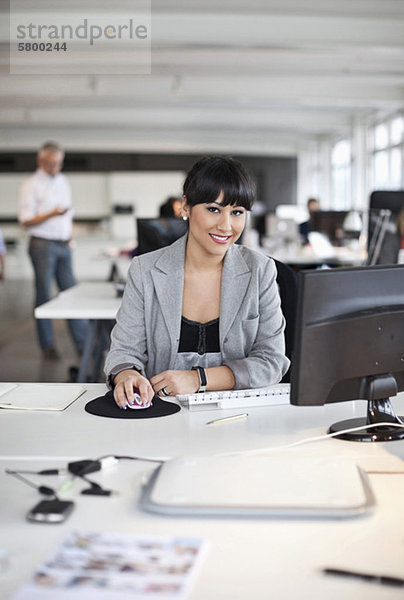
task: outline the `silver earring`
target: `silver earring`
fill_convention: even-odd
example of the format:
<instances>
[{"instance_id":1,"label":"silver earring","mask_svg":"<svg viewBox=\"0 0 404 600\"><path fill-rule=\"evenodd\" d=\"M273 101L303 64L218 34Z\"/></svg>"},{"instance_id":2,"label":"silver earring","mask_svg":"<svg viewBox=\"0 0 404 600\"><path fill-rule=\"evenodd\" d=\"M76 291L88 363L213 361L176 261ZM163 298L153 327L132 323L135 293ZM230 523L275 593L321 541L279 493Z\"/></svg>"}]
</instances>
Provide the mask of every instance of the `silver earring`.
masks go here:
<instances>
[{"instance_id":1,"label":"silver earring","mask_svg":"<svg viewBox=\"0 0 404 600\"><path fill-rule=\"evenodd\" d=\"M185 221L187 221L188 217L184 216L182 216L182 219Z\"/></svg>"}]
</instances>

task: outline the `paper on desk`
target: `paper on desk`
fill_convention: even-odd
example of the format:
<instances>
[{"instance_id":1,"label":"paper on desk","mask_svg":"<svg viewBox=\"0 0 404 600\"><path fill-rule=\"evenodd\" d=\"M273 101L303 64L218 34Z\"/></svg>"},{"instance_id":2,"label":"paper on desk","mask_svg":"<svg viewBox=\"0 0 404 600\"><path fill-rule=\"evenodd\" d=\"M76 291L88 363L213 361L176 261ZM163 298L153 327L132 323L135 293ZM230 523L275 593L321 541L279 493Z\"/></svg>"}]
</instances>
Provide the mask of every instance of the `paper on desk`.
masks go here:
<instances>
[{"instance_id":1,"label":"paper on desk","mask_svg":"<svg viewBox=\"0 0 404 600\"><path fill-rule=\"evenodd\" d=\"M17 387L17 384L11 383L0 383L0 397L5 394L14 389Z\"/></svg>"},{"instance_id":2,"label":"paper on desk","mask_svg":"<svg viewBox=\"0 0 404 600\"><path fill-rule=\"evenodd\" d=\"M104 533L74 532L62 543L56 551L36 572L31 583L25 585L13 596L11 600L81 600L131 600L138 598L144 600L181 600L187 597L206 546L203 540L196 538L167 537Z\"/></svg>"},{"instance_id":3,"label":"paper on desk","mask_svg":"<svg viewBox=\"0 0 404 600\"><path fill-rule=\"evenodd\" d=\"M59 411L63 410L78 398L85 391L84 387L78 384L58 384L24 383L18 384L0 383L0 408L6 409L29 410L52 410Z\"/></svg>"}]
</instances>

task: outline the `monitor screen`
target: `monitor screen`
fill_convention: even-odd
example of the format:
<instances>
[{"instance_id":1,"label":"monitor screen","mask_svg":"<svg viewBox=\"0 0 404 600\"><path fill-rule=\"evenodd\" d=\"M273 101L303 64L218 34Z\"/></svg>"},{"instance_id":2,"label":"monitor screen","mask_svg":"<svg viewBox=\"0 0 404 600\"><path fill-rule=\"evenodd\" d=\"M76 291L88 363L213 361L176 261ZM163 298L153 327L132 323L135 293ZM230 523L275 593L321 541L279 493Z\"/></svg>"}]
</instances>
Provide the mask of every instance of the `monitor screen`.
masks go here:
<instances>
[{"instance_id":1,"label":"monitor screen","mask_svg":"<svg viewBox=\"0 0 404 600\"><path fill-rule=\"evenodd\" d=\"M249 216L250 225L251 229L255 230L258 232L260 244L262 244L262 241L266 234L266 213L256 215L258 214L251 213Z\"/></svg>"},{"instance_id":2,"label":"monitor screen","mask_svg":"<svg viewBox=\"0 0 404 600\"><path fill-rule=\"evenodd\" d=\"M266 235L270 237L278 238L286 240L298 240L298 226L294 219L286 218L281 218L273 214L268 214L266 217Z\"/></svg>"},{"instance_id":3,"label":"monitor screen","mask_svg":"<svg viewBox=\"0 0 404 600\"><path fill-rule=\"evenodd\" d=\"M325 234L333 244L337 244L345 237L343 227L344 220L348 213L348 211L326 211L320 210L312 213L310 220L310 227L312 231L316 231Z\"/></svg>"},{"instance_id":4,"label":"monitor screen","mask_svg":"<svg viewBox=\"0 0 404 600\"><path fill-rule=\"evenodd\" d=\"M395 416L389 398L404 390L404 265L385 265L381 266L301 271L298 275L298 296L297 317L291 371L291 404L307 406L361 399L369 401L367 418L345 421L329 428L333 432L367 424L387 421L400 423L400 418ZM364 441L377 441L395 439L404 439L404 430L393 426L347 434L346 439L358 439Z\"/></svg>"},{"instance_id":5,"label":"monitor screen","mask_svg":"<svg viewBox=\"0 0 404 600\"><path fill-rule=\"evenodd\" d=\"M138 255L143 254L169 245L185 234L188 229L188 222L178 218L139 218L136 220L137 224Z\"/></svg>"},{"instance_id":6,"label":"monitor screen","mask_svg":"<svg viewBox=\"0 0 404 600\"><path fill-rule=\"evenodd\" d=\"M309 216L308 211L306 206L298 205L294 204L282 205L277 204L275 211L276 216L282 219L292 219L298 224L299 224L307 220Z\"/></svg>"},{"instance_id":7,"label":"monitor screen","mask_svg":"<svg viewBox=\"0 0 404 600\"><path fill-rule=\"evenodd\" d=\"M375 191L371 193L370 198L370 209L378 210L383 209L387 209L391 211L396 217L402 208L404 208L404 190L388 190L386 191Z\"/></svg>"}]
</instances>

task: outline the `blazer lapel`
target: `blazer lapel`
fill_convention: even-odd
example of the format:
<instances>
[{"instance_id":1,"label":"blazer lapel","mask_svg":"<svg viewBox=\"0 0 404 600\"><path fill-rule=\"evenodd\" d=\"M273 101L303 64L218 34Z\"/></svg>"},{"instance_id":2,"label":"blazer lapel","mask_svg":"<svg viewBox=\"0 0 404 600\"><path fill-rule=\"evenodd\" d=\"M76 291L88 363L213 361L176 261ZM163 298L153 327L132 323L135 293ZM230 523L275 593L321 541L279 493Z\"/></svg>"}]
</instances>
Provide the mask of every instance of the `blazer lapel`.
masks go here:
<instances>
[{"instance_id":1,"label":"blazer lapel","mask_svg":"<svg viewBox=\"0 0 404 600\"><path fill-rule=\"evenodd\" d=\"M183 236L167 249L161 256L155 264L151 272L157 299L167 327L170 336L171 346L171 363L173 361L178 349L178 341L181 324L182 302L183 297L184 275L185 247L187 236Z\"/></svg>"},{"instance_id":2,"label":"blazer lapel","mask_svg":"<svg viewBox=\"0 0 404 600\"><path fill-rule=\"evenodd\" d=\"M220 339L222 344L235 318L245 296L251 277L251 272L249 267L245 261L239 248L235 245L228 249L225 259L223 268L221 290L220 317Z\"/></svg>"},{"instance_id":3,"label":"blazer lapel","mask_svg":"<svg viewBox=\"0 0 404 600\"><path fill-rule=\"evenodd\" d=\"M157 299L170 336L171 346L171 361L173 364L178 348L178 341L181 324L184 278L185 249L187 238L186 234L167 249L156 262L151 272ZM251 276L250 269L237 246L232 246L227 252L224 262L221 287L220 326L220 339L222 343L236 316L247 291Z\"/></svg>"}]
</instances>

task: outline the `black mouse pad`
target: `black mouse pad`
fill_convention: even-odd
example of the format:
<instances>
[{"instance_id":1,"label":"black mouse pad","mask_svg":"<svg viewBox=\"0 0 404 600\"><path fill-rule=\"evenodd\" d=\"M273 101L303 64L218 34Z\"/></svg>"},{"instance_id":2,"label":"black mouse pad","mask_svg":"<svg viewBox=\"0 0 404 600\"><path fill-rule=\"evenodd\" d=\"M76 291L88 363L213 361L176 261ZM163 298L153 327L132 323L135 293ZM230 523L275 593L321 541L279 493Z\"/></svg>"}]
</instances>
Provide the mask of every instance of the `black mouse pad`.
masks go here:
<instances>
[{"instance_id":1,"label":"black mouse pad","mask_svg":"<svg viewBox=\"0 0 404 600\"><path fill-rule=\"evenodd\" d=\"M130 419L156 418L171 415L181 410L180 406L176 404L162 400L159 396L155 395L153 398L152 404L149 408L143 409L132 409L128 408L125 410L118 407L115 402L112 391L108 391L104 396L101 396L89 402L85 405L85 409L88 413L99 416L111 418Z\"/></svg>"}]
</instances>

